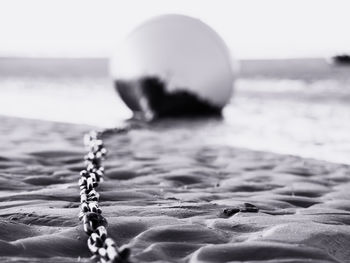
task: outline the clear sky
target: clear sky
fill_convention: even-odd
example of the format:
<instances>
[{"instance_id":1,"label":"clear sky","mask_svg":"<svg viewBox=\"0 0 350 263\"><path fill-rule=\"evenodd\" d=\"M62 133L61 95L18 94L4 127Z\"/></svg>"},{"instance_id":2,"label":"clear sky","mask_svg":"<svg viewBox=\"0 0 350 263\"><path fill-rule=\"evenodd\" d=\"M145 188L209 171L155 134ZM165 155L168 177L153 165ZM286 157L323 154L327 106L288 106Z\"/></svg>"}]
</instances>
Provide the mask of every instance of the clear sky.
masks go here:
<instances>
[{"instance_id":1,"label":"clear sky","mask_svg":"<svg viewBox=\"0 0 350 263\"><path fill-rule=\"evenodd\" d=\"M120 40L135 26L144 20L155 15L170 13L177 13L190 15L199 18L214 28L226 41L236 57L241 58L269 58L326 56L345 51L350 51L350 1L344 0L192 0L116 0L112 1L64 0L0 0L0 56L110 56Z\"/></svg>"}]
</instances>

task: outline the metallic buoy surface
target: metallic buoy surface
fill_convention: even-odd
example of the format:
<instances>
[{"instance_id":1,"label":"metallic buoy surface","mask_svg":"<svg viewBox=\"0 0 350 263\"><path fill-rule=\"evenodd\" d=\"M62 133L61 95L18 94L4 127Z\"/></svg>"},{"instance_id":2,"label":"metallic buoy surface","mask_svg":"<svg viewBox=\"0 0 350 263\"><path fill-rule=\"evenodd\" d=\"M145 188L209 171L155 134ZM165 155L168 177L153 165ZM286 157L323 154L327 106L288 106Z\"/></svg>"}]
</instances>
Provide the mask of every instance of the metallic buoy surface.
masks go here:
<instances>
[{"instance_id":1,"label":"metallic buoy surface","mask_svg":"<svg viewBox=\"0 0 350 263\"><path fill-rule=\"evenodd\" d=\"M150 118L192 115L199 115L220 114L221 110L230 100L232 93L234 78L234 73L230 53L224 42L214 30L199 20L181 15L163 15L147 21L132 31L117 51L112 63L112 75L115 81L116 88L126 105L135 113L140 113Z\"/></svg>"}]
</instances>

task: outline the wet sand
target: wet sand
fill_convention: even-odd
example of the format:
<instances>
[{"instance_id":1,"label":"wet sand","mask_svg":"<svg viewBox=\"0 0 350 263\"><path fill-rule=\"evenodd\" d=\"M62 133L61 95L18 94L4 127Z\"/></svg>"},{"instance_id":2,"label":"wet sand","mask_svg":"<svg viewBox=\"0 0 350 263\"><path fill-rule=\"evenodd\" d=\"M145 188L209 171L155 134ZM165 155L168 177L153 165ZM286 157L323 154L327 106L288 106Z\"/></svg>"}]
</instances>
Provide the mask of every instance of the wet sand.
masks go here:
<instances>
[{"instance_id":1,"label":"wet sand","mask_svg":"<svg viewBox=\"0 0 350 263\"><path fill-rule=\"evenodd\" d=\"M296 157L229 147L208 139L220 136L211 126L217 121L201 121L163 122L153 126L106 139L106 145L109 150L108 158L105 162L106 170L105 182L99 186L102 211L109 223L108 230L117 243L131 245L133 262L298 262L349 262L350 228L350 166ZM83 166L82 159L83 153L82 134L93 127L14 118L0 117L0 152L0 262L87 262L89 255L86 245L86 236L78 219L79 206L78 173Z\"/></svg>"}]
</instances>

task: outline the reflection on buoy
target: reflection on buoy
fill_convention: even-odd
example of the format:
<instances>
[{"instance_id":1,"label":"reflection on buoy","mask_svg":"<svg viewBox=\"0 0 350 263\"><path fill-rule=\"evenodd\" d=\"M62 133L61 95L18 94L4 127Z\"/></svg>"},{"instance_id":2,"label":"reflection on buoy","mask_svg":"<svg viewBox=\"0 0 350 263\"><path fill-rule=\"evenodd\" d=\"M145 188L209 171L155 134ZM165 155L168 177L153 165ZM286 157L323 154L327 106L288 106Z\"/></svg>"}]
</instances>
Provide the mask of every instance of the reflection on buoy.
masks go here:
<instances>
[{"instance_id":1,"label":"reflection on buoy","mask_svg":"<svg viewBox=\"0 0 350 263\"><path fill-rule=\"evenodd\" d=\"M210 28L202 22L196 19L180 15L166 15L149 20L134 30L123 43L113 60L112 72L117 90L125 103L135 114L140 114L149 119L168 117L208 115L220 115L222 109L229 101L232 94L234 75L230 54L223 40Z\"/></svg>"}]
</instances>

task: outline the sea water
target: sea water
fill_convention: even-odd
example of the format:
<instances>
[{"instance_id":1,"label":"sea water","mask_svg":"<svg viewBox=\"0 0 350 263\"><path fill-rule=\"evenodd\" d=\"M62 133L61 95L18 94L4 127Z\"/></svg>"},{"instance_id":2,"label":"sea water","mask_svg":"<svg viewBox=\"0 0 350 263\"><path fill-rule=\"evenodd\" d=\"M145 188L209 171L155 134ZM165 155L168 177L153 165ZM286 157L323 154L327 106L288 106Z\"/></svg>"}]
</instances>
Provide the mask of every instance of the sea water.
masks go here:
<instances>
[{"instance_id":1,"label":"sea water","mask_svg":"<svg viewBox=\"0 0 350 263\"><path fill-rule=\"evenodd\" d=\"M199 131L207 134L208 142L265 151L296 155L335 162L350 164L350 67L338 67L327 64L325 60L312 60L271 61L243 61L240 78L236 81L234 95L229 105L224 109L222 121L208 120L208 125L203 126ZM0 115L12 116L91 125L101 127L112 127L131 117L131 113L115 93L112 81L108 76L108 60L99 61L91 60L81 61L41 60L0 60Z\"/></svg>"}]
</instances>

